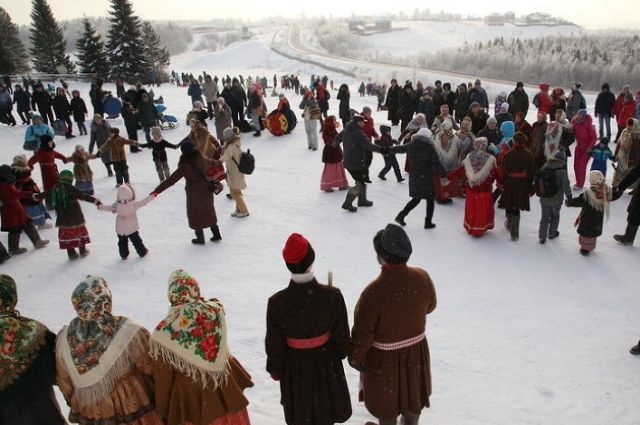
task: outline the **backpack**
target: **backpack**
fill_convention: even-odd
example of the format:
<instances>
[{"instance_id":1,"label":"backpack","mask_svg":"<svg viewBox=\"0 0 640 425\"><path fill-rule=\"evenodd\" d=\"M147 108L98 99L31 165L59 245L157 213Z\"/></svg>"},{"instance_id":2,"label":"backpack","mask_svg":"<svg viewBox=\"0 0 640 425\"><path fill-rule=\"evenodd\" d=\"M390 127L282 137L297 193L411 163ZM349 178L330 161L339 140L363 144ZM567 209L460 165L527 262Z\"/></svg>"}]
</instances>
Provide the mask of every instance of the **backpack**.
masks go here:
<instances>
[{"instance_id":1,"label":"backpack","mask_svg":"<svg viewBox=\"0 0 640 425\"><path fill-rule=\"evenodd\" d=\"M544 198L550 198L554 196L558 193L559 189L557 184L556 173L556 169L547 168L543 168L537 173L535 181L535 187L537 196Z\"/></svg>"},{"instance_id":2,"label":"backpack","mask_svg":"<svg viewBox=\"0 0 640 425\"><path fill-rule=\"evenodd\" d=\"M239 164L234 158L232 158L234 162L238 168L241 173L248 175L252 174L255 169L255 160L254 156L250 152L248 149L247 152L242 152Z\"/></svg>"}]
</instances>

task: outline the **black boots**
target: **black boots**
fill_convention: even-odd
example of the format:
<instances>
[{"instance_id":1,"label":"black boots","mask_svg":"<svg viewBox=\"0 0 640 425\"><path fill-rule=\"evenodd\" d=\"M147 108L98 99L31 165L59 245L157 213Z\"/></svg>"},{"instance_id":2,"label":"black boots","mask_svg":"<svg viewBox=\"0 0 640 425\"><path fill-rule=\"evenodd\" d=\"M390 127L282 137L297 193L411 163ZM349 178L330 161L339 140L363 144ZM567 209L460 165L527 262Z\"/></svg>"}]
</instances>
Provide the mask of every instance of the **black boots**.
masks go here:
<instances>
[{"instance_id":1,"label":"black boots","mask_svg":"<svg viewBox=\"0 0 640 425\"><path fill-rule=\"evenodd\" d=\"M78 257L78 255L75 249L67 249L68 258L72 261L77 259Z\"/></svg>"},{"instance_id":2,"label":"black boots","mask_svg":"<svg viewBox=\"0 0 640 425\"><path fill-rule=\"evenodd\" d=\"M640 355L640 340L637 345L636 345L630 349L630 353L634 355Z\"/></svg>"},{"instance_id":3,"label":"black boots","mask_svg":"<svg viewBox=\"0 0 640 425\"><path fill-rule=\"evenodd\" d=\"M510 232L511 240L516 242L519 238L519 232L520 216L509 212L507 212L506 215L505 228Z\"/></svg>"},{"instance_id":4,"label":"black boots","mask_svg":"<svg viewBox=\"0 0 640 425\"><path fill-rule=\"evenodd\" d=\"M192 243L198 245L204 245L205 243L203 230L201 229L197 229L199 230L195 230L195 232L196 238L191 240Z\"/></svg>"},{"instance_id":5,"label":"black boots","mask_svg":"<svg viewBox=\"0 0 640 425\"><path fill-rule=\"evenodd\" d=\"M394 221L403 227L407 226L406 225L406 222L403 220L405 219L407 214L403 211L401 211L396 217Z\"/></svg>"},{"instance_id":6,"label":"black boots","mask_svg":"<svg viewBox=\"0 0 640 425\"><path fill-rule=\"evenodd\" d=\"M360 188L358 195L358 204L356 204L360 207L369 207L373 206L373 202L369 201L367 198L367 189L366 185L362 184Z\"/></svg>"},{"instance_id":7,"label":"black boots","mask_svg":"<svg viewBox=\"0 0 640 425\"><path fill-rule=\"evenodd\" d=\"M355 192L356 188L352 188L348 190L344 203L342 204L342 208L348 211L353 213L357 211L357 207L353 207L353 201L356 199L357 195Z\"/></svg>"},{"instance_id":8,"label":"black boots","mask_svg":"<svg viewBox=\"0 0 640 425\"><path fill-rule=\"evenodd\" d=\"M436 225L429 219L425 219L425 222L424 229L432 229L436 227Z\"/></svg>"},{"instance_id":9,"label":"black boots","mask_svg":"<svg viewBox=\"0 0 640 425\"><path fill-rule=\"evenodd\" d=\"M7 259L8 260L11 256L2 243L0 243L0 264L4 263Z\"/></svg>"},{"instance_id":10,"label":"black boots","mask_svg":"<svg viewBox=\"0 0 640 425\"><path fill-rule=\"evenodd\" d=\"M211 227L212 237L210 240L213 242L218 242L222 240L222 237L221 237L218 225L215 225Z\"/></svg>"},{"instance_id":11,"label":"black boots","mask_svg":"<svg viewBox=\"0 0 640 425\"><path fill-rule=\"evenodd\" d=\"M624 235L614 235L613 238L618 242L623 245L628 246L632 246L634 242L638 230L638 226L633 226L635 225L628 224Z\"/></svg>"}]
</instances>

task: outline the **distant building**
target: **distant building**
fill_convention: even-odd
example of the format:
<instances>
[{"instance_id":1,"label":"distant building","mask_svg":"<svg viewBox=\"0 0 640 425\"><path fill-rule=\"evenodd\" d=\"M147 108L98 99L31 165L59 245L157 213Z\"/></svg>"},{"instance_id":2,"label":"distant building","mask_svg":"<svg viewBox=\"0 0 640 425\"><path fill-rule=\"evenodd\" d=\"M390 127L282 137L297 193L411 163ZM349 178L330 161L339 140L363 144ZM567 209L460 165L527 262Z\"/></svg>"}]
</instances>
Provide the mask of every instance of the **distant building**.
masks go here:
<instances>
[{"instance_id":1,"label":"distant building","mask_svg":"<svg viewBox=\"0 0 640 425\"><path fill-rule=\"evenodd\" d=\"M505 20L505 22L511 24L515 24L516 19L516 15L514 12L510 11L504 14Z\"/></svg>"},{"instance_id":2,"label":"distant building","mask_svg":"<svg viewBox=\"0 0 640 425\"><path fill-rule=\"evenodd\" d=\"M484 20L487 25L494 26L502 26L504 25L506 21L505 16L500 14L495 13L485 17Z\"/></svg>"},{"instance_id":3,"label":"distant building","mask_svg":"<svg viewBox=\"0 0 640 425\"><path fill-rule=\"evenodd\" d=\"M392 30L392 21L389 19L379 19L374 22L370 21L358 20L353 20L348 23L348 27L350 32L360 35L369 35L377 33L387 32Z\"/></svg>"},{"instance_id":4,"label":"distant building","mask_svg":"<svg viewBox=\"0 0 640 425\"><path fill-rule=\"evenodd\" d=\"M241 36L243 40L248 40L251 38L251 34L248 27L244 26L246 27L242 27L242 34Z\"/></svg>"}]
</instances>

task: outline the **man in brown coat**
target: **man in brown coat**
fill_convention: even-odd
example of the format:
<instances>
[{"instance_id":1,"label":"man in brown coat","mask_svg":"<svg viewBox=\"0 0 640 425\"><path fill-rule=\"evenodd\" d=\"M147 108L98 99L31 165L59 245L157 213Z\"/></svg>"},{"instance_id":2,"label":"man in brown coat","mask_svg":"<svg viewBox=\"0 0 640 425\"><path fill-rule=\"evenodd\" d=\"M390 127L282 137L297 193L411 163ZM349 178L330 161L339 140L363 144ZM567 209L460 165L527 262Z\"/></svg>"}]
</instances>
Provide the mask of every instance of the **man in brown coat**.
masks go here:
<instances>
[{"instance_id":1,"label":"man in brown coat","mask_svg":"<svg viewBox=\"0 0 640 425\"><path fill-rule=\"evenodd\" d=\"M427 272L419 268L408 267L406 263L412 252L411 243L406 233L400 226L389 224L385 229L378 232L373 241L378 260L382 267L381 274L365 288L356 306L349 361L350 365L361 372L362 396L367 410L379 420L380 425L396 425L398 416L402 416L404 425L416 425L423 408L428 407L431 393L431 380L429 350L425 334L426 318L436 307L436 296L434 286Z\"/></svg>"},{"instance_id":2,"label":"man in brown coat","mask_svg":"<svg viewBox=\"0 0 640 425\"><path fill-rule=\"evenodd\" d=\"M516 132L513 137L513 146L511 150L507 152L502 161L501 174L504 181L504 190L499 202L499 208L506 210L506 226L509 231L513 241L518 241L519 235L520 211L530 211L530 196L534 193L533 186L533 181L535 177L535 166L533 154L526 147L527 138L522 132Z\"/></svg>"}]
</instances>

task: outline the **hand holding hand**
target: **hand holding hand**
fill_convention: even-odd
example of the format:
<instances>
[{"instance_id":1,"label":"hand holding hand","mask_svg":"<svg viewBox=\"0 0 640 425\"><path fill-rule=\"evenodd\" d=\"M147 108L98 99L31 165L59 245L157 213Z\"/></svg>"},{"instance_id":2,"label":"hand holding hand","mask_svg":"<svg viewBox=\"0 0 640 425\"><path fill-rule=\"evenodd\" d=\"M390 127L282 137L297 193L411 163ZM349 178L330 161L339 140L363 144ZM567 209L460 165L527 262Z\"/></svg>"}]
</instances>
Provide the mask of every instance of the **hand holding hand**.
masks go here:
<instances>
[{"instance_id":1,"label":"hand holding hand","mask_svg":"<svg viewBox=\"0 0 640 425\"><path fill-rule=\"evenodd\" d=\"M149 194L155 198L158 198L156 197L160 194L156 192L151 192L153 193Z\"/></svg>"}]
</instances>

